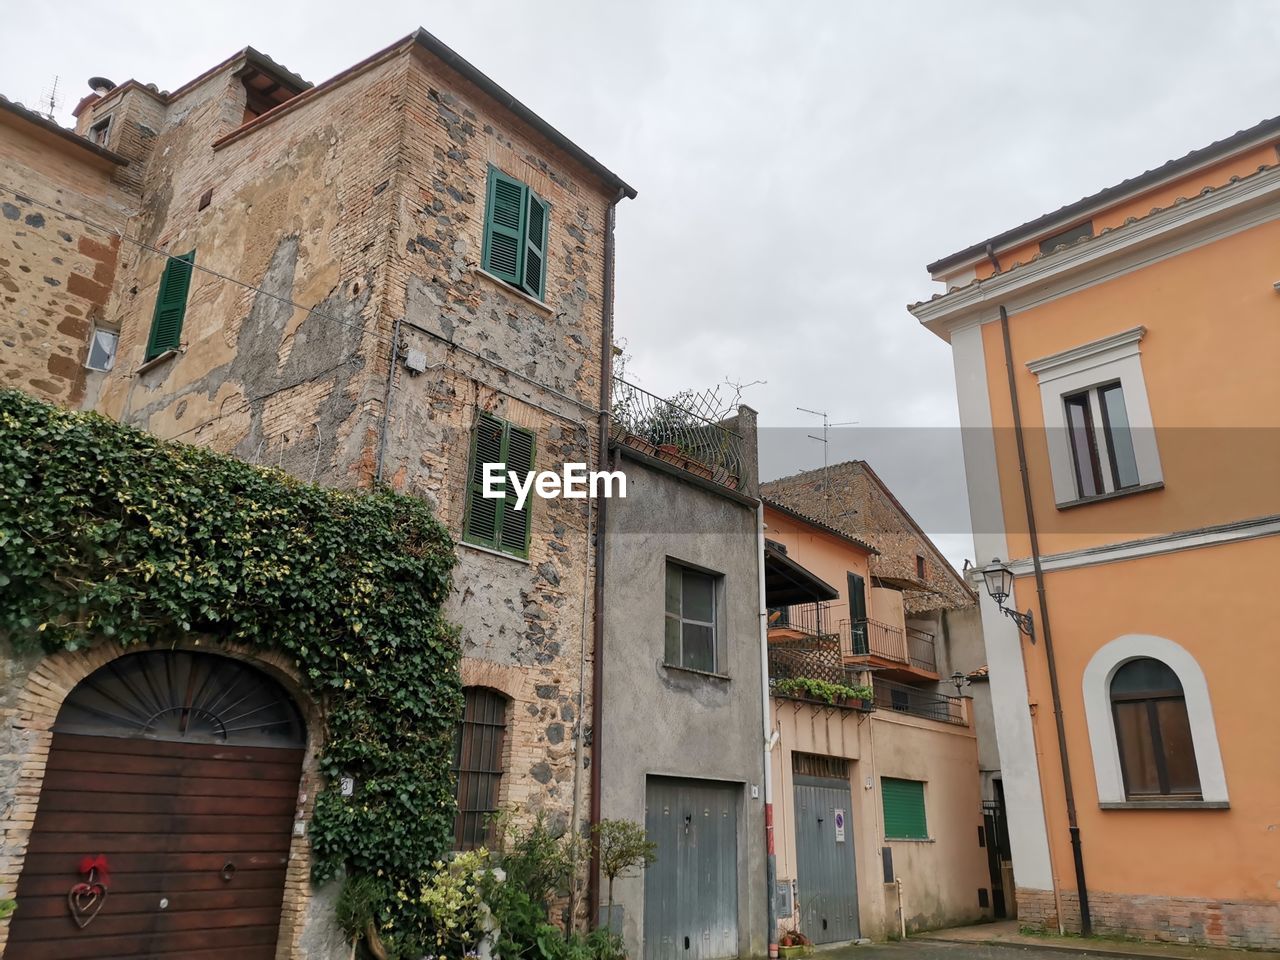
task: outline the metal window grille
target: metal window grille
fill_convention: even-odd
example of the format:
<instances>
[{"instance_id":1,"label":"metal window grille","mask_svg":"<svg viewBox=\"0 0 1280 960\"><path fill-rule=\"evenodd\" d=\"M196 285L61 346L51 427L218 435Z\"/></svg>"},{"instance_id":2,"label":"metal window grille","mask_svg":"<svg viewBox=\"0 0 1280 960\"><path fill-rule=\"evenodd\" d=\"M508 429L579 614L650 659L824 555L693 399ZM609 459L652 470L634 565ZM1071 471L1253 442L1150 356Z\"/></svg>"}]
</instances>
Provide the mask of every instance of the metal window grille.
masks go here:
<instances>
[{"instance_id":1,"label":"metal window grille","mask_svg":"<svg viewBox=\"0 0 1280 960\"><path fill-rule=\"evenodd\" d=\"M455 848L460 850L473 849L486 844L490 840L491 816L497 812L506 722L507 698L493 690L475 687L464 690L465 702L463 718L457 729L453 769L456 777L458 809L455 820Z\"/></svg>"}]
</instances>

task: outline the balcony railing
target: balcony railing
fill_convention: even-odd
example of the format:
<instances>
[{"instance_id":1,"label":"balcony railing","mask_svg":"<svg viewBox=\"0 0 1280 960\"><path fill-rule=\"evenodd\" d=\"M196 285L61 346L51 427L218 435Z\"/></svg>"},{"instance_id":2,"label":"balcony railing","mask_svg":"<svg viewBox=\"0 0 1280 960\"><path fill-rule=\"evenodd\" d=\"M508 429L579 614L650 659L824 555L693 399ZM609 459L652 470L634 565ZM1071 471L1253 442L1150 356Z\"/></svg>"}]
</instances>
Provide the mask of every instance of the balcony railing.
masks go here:
<instances>
[{"instance_id":1,"label":"balcony railing","mask_svg":"<svg viewBox=\"0 0 1280 960\"><path fill-rule=\"evenodd\" d=\"M611 418L615 438L695 474L736 489L742 474L742 440L739 434L718 422L719 412L711 409L699 409L699 396L689 393L680 394L673 400L666 400L615 377L613 383Z\"/></svg>"},{"instance_id":2,"label":"balcony railing","mask_svg":"<svg viewBox=\"0 0 1280 960\"><path fill-rule=\"evenodd\" d=\"M955 697L878 678L873 678L876 708L895 711L955 725L968 725L960 698Z\"/></svg>"},{"instance_id":3,"label":"balcony railing","mask_svg":"<svg viewBox=\"0 0 1280 960\"><path fill-rule=\"evenodd\" d=\"M908 626L906 630L908 659L911 665L925 671L936 673L937 669L935 647L935 639L932 634Z\"/></svg>"},{"instance_id":4,"label":"balcony railing","mask_svg":"<svg viewBox=\"0 0 1280 960\"><path fill-rule=\"evenodd\" d=\"M859 686L859 673L845 665L838 640L834 636L791 643L769 643L768 655L769 680L772 687L778 680L797 679L812 679L852 687Z\"/></svg>"},{"instance_id":5,"label":"balcony railing","mask_svg":"<svg viewBox=\"0 0 1280 960\"><path fill-rule=\"evenodd\" d=\"M858 657L871 656L907 663L903 629L871 619L843 620L839 631L846 644L845 649L850 655Z\"/></svg>"},{"instance_id":6,"label":"balcony railing","mask_svg":"<svg viewBox=\"0 0 1280 960\"><path fill-rule=\"evenodd\" d=\"M830 604L826 602L813 602L769 609L769 629L784 629L813 637L834 636L837 632L837 624Z\"/></svg>"}]
</instances>

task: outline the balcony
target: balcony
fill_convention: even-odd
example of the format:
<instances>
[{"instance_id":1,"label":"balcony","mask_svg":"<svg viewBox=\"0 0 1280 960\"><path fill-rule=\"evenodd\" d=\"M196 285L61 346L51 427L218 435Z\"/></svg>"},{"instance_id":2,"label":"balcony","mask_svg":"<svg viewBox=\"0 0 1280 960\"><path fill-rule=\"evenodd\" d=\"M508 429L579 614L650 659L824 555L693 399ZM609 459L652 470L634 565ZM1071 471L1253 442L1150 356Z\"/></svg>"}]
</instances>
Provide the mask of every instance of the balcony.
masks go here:
<instances>
[{"instance_id":1,"label":"balcony","mask_svg":"<svg viewBox=\"0 0 1280 960\"><path fill-rule=\"evenodd\" d=\"M809 602L769 608L768 634L770 643L809 638L836 637L838 625L830 603L825 602Z\"/></svg>"},{"instance_id":2,"label":"balcony","mask_svg":"<svg viewBox=\"0 0 1280 960\"><path fill-rule=\"evenodd\" d=\"M853 688L861 686L859 672L845 664L837 638L833 636L788 643L770 643L768 653L769 684L774 695L802 702L812 702L849 709L874 710L874 704L862 701L852 701L829 703L802 691L784 692L778 689L779 681L810 680Z\"/></svg>"},{"instance_id":3,"label":"balcony","mask_svg":"<svg viewBox=\"0 0 1280 960\"><path fill-rule=\"evenodd\" d=\"M741 435L720 423L720 412L712 409L695 394L686 392L671 400L663 399L621 379L614 377L611 410L612 434L616 441L694 475L732 489L737 489L742 476L743 460Z\"/></svg>"},{"instance_id":4,"label":"balcony","mask_svg":"<svg viewBox=\"0 0 1280 960\"><path fill-rule=\"evenodd\" d=\"M934 691L905 685L878 676L873 679L874 703L878 709L893 711L945 723L962 726L968 726L967 715L961 698L945 695Z\"/></svg>"},{"instance_id":5,"label":"balcony","mask_svg":"<svg viewBox=\"0 0 1280 960\"><path fill-rule=\"evenodd\" d=\"M938 680L934 636L914 628L906 628L866 618L840 621L839 632L844 657L854 663L876 668L884 675L911 680Z\"/></svg>"}]
</instances>

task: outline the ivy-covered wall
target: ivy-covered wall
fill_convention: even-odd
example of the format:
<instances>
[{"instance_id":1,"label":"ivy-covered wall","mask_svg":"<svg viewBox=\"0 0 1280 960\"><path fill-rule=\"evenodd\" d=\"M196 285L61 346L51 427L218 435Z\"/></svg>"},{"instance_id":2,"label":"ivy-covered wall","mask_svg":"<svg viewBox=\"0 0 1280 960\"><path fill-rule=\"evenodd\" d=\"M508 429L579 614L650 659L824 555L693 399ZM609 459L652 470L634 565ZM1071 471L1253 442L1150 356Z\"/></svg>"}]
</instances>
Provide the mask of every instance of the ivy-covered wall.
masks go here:
<instances>
[{"instance_id":1,"label":"ivy-covered wall","mask_svg":"<svg viewBox=\"0 0 1280 960\"><path fill-rule=\"evenodd\" d=\"M13 391L0 391L0 626L20 664L39 652L79 650L109 641L125 647L173 641L190 635L287 656L324 717L319 770L330 779L317 795L309 831L315 882L346 872L380 877L388 892L415 884L450 841L454 806L449 770L453 730L461 709L457 631L440 615L454 562L452 540L421 499L384 492L359 495L327 490L196 447L167 443L94 414L69 413ZM389 938L418 928L417 906L388 896ZM355 795L341 797L336 775L355 777ZM26 678L11 671L5 683L18 687Z\"/></svg>"}]
</instances>

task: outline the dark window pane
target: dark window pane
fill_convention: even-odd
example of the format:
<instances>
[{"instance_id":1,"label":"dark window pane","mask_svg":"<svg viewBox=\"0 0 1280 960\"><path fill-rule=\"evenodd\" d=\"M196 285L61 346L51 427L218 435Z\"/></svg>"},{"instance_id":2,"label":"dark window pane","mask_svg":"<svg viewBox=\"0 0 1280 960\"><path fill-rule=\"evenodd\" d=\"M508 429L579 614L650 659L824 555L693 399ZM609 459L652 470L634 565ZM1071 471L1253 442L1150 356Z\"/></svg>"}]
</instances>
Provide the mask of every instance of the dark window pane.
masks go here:
<instances>
[{"instance_id":1,"label":"dark window pane","mask_svg":"<svg viewBox=\"0 0 1280 960\"><path fill-rule=\"evenodd\" d=\"M1200 785L1190 725L1184 698L1157 701L1156 706L1165 758L1169 794L1200 794Z\"/></svg>"},{"instance_id":2,"label":"dark window pane","mask_svg":"<svg viewBox=\"0 0 1280 960\"><path fill-rule=\"evenodd\" d=\"M685 622L683 629L684 651L684 659L683 666L693 669L715 672L714 632L711 627Z\"/></svg>"},{"instance_id":3,"label":"dark window pane","mask_svg":"<svg viewBox=\"0 0 1280 960\"><path fill-rule=\"evenodd\" d=\"M681 612L681 587L682 583L681 568L669 562L666 566L665 600L667 613L679 616Z\"/></svg>"},{"instance_id":4,"label":"dark window pane","mask_svg":"<svg viewBox=\"0 0 1280 960\"><path fill-rule=\"evenodd\" d=\"M1120 384L1113 384L1099 390L1108 451L1110 457L1114 486L1119 489L1137 485L1139 481L1137 466L1123 393Z\"/></svg>"},{"instance_id":5,"label":"dark window pane","mask_svg":"<svg viewBox=\"0 0 1280 960\"><path fill-rule=\"evenodd\" d=\"M1097 495L1103 492L1088 395L1084 393L1065 398L1068 436L1072 452L1079 495L1083 498Z\"/></svg>"},{"instance_id":6,"label":"dark window pane","mask_svg":"<svg viewBox=\"0 0 1280 960\"><path fill-rule=\"evenodd\" d=\"M1133 695L1159 695L1182 694L1182 687L1175 672L1167 664L1152 658L1139 658L1130 661L1121 666L1114 675L1111 684L1111 697L1116 698L1126 698Z\"/></svg>"},{"instance_id":7,"label":"dark window pane","mask_svg":"<svg viewBox=\"0 0 1280 960\"><path fill-rule=\"evenodd\" d=\"M714 619L714 580L708 575L685 569L683 573L683 619L711 623Z\"/></svg>"},{"instance_id":8,"label":"dark window pane","mask_svg":"<svg viewBox=\"0 0 1280 960\"><path fill-rule=\"evenodd\" d=\"M1148 701L1116 702L1114 703L1115 726L1125 787L1127 796L1159 795L1161 791L1156 761L1155 746L1149 719Z\"/></svg>"}]
</instances>

